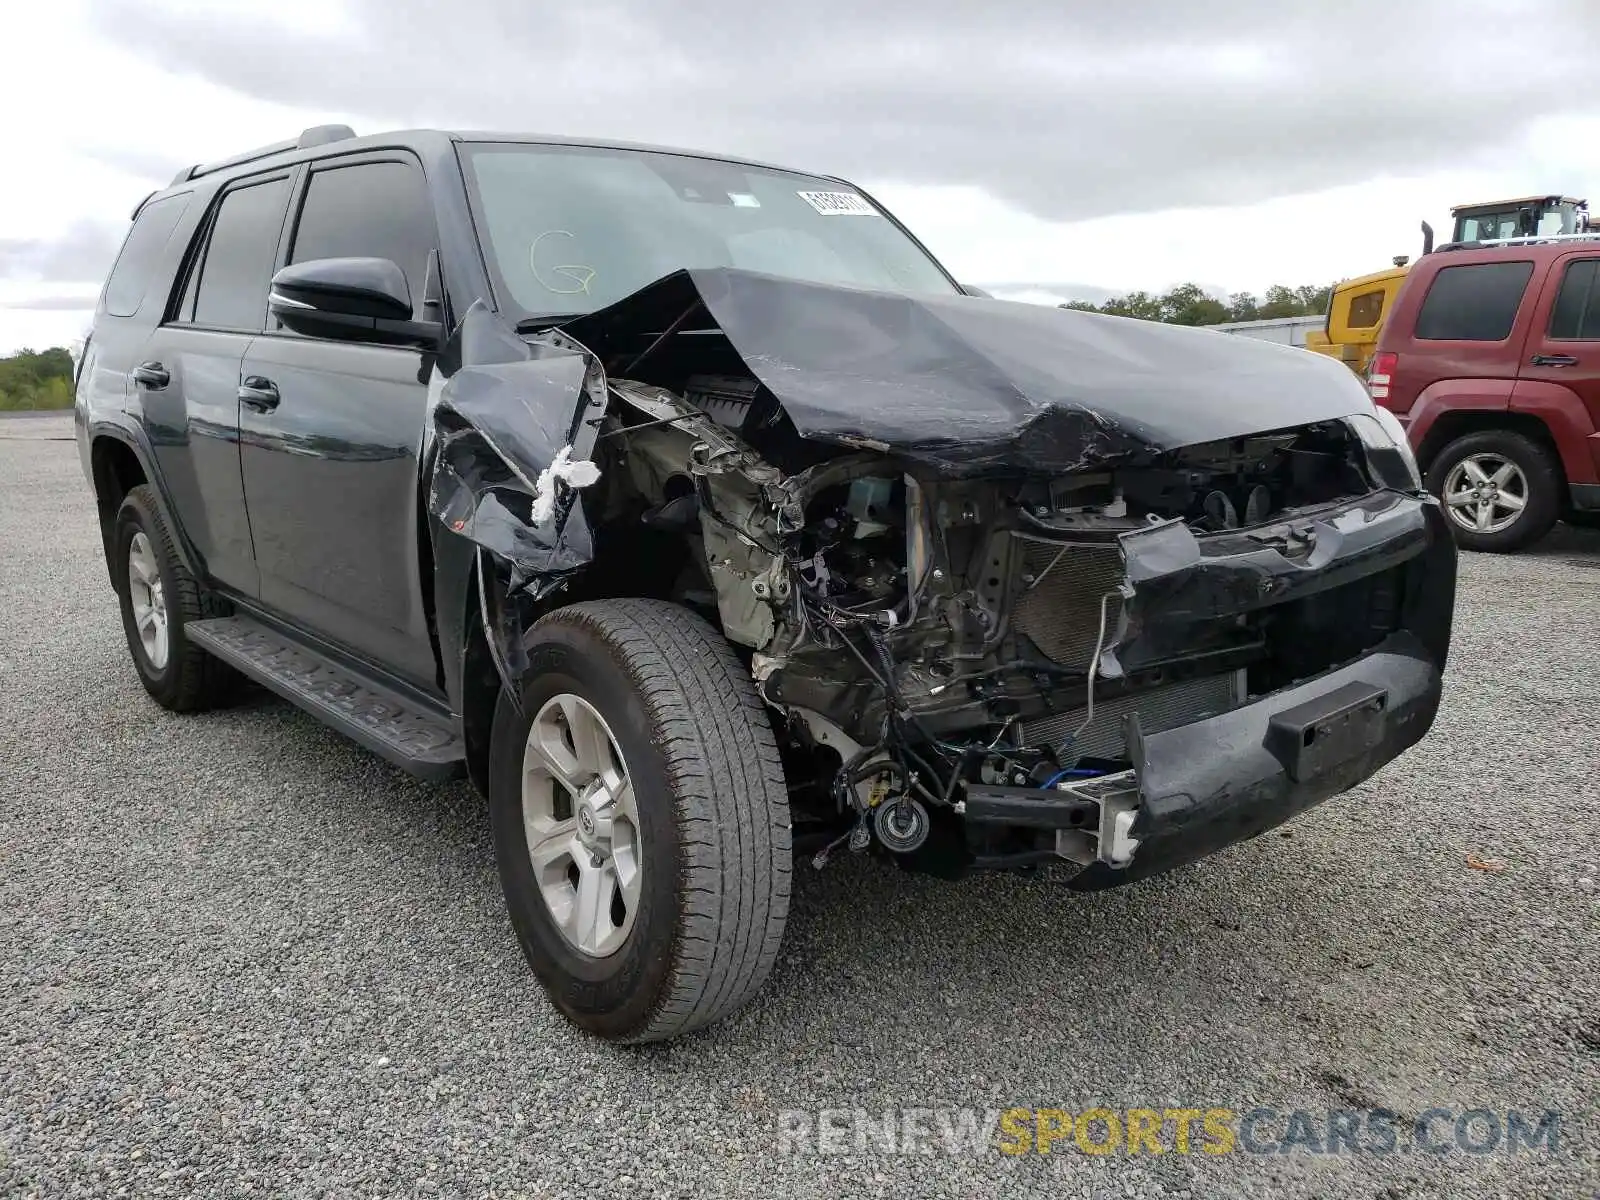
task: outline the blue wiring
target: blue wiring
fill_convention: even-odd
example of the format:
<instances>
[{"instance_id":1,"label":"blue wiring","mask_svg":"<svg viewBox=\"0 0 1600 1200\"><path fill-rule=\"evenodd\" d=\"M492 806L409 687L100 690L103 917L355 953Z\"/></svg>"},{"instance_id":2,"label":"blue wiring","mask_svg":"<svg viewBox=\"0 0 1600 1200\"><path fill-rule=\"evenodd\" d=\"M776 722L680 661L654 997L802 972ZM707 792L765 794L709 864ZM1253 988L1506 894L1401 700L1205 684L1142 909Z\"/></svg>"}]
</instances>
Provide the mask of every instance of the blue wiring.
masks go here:
<instances>
[{"instance_id":1,"label":"blue wiring","mask_svg":"<svg viewBox=\"0 0 1600 1200\"><path fill-rule=\"evenodd\" d=\"M1061 779L1070 776L1096 776L1106 773L1100 770L1085 768L1067 768L1059 771L1039 787L1043 790L1051 788Z\"/></svg>"}]
</instances>

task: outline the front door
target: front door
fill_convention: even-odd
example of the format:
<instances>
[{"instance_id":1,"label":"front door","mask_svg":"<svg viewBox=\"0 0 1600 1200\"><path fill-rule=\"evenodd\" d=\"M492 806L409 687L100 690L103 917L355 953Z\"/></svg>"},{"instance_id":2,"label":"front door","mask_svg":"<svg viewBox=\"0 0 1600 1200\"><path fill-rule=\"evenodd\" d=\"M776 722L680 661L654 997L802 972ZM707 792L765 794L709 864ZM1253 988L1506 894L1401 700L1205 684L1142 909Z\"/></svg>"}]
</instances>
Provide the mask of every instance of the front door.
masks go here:
<instances>
[{"instance_id":1,"label":"front door","mask_svg":"<svg viewBox=\"0 0 1600 1200\"><path fill-rule=\"evenodd\" d=\"M437 669L420 581L425 497L418 470L427 420L427 383L434 355L416 348L307 337L279 328L269 328L245 353L240 428L242 470L263 604L293 623L420 686L435 685ZM434 223L422 174L414 160L392 156L330 163L309 170L286 259L289 263L336 257L385 257L401 266L420 311L429 254L435 247Z\"/></svg>"},{"instance_id":2,"label":"front door","mask_svg":"<svg viewBox=\"0 0 1600 1200\"><path fill-rule=\"evenodd\" d=\"M1556 432L1568 479L1583 481L1595 478L1600 468L1600 443L1587 431L1600 428L1600 254L1592 248L1563 255L1552 266L1532 319L1533 323L1524 348L1512 409L1536 413ZM1588 414L1587 430L1579 421L1566 430L1560 425L1571 418L1572 408L1568 394L1575 394ZM1562 390L1537 386L1555 384Z\"/></svg>"}]
</instances>

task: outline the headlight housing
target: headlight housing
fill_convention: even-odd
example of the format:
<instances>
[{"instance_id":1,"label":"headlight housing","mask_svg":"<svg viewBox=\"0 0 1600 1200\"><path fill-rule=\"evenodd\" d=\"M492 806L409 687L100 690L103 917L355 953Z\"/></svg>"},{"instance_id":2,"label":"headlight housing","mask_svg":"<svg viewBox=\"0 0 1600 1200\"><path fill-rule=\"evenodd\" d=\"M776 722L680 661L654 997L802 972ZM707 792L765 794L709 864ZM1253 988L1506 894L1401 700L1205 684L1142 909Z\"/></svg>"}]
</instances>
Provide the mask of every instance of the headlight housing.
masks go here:
<instances>
[{"instance_id":1,"label":"headlight housing","mask_svg":"<svg viewBox=\"0 0 1600 1200\"><path fill-rule=\"evenodd\" d=\"M1363 443L1369 463L1378 482L1386 486L1400 490L1413 491L1421 489L1422 481L1419 465L1404 428L1392 412L1380 406L1375 406L1370 414L1359 414L1350 418L1349 423Z\"/></svg>"}]
</instances>

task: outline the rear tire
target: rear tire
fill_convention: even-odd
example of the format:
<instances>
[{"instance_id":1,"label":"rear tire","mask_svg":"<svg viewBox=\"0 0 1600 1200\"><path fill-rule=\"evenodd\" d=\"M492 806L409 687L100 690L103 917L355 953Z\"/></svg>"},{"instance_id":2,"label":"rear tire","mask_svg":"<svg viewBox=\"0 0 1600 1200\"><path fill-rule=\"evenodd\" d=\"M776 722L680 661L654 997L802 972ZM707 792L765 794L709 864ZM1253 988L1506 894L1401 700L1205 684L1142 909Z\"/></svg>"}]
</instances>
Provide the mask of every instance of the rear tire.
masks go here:
<instances>
[{"instance_id":1,"label":"rear tire","mask_svg":"<svg viewBox=\"0 0 1600 1200\"><path fill-rule=\"evenodd\" d=\"M490 751L489 812L508 912L526 957L557 1007L580 1027L609 1041L646 1042L679 1036L731 1014L755 996L775 962L787 915L792 863L788 799L776 741L749 674L717 630L684 608L656 600L626 599L578 604L547 614L525 640L530 668L520 683L520 709L503 690L496 709ZM601 864L614 869L613 882L585 908L582 889ZM584 771L586 741L606 766ZM604 844L594 841L597 825L606 829Z\"/></svg>"},{"instance_id":2,"label":"rear tire","mask_svg":"<svg viewBox=\"0 0 1600 1200\"><path fill-rule=\"evenodd\" d=\"M187 624L227 613L224 605L212 597L183 565L149 484L131 488L116 515L112 541L112 576L116 582L125 633L136 670L147 692L162 706L177 713L199 711L223 705L233 697L240 677L230 668L187 639Z\"/></svg>"},{"instance_id":3,"label":"rear tire","mask_svg":"<svg viewBox=\"0 0 1600 1200\"><path fill-rule=\"evenodd\" d=\"M1547 534L1560 515L1565 488L1560 465L1548 448L1521 433L1499 428L1466 434L1444 446L1427 469L1427 489L1441 499L1457 543L1466 550L1507 553L1523 549Z\"/></svg>"}]
</instances>

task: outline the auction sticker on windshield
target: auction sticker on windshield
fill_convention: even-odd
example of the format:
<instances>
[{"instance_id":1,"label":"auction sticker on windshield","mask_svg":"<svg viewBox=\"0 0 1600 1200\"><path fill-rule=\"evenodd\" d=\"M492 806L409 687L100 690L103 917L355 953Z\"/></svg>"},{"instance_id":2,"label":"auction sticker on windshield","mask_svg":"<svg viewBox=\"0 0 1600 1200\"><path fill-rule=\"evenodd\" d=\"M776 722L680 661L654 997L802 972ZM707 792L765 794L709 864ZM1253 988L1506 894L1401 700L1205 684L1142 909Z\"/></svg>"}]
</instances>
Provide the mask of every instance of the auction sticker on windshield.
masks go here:
<instances>
[{"instance_id":1,"label":"auction sticker on windshield","mask_svg":"<svg viewBox=\"0 0 1600 1200\"><path fill-rule=\"evenodd\" d=\"M877 215L876 211L860 195L848 192L826 191L801 191L796 193L821 215Z\"/></svg>"}]
</instances>

